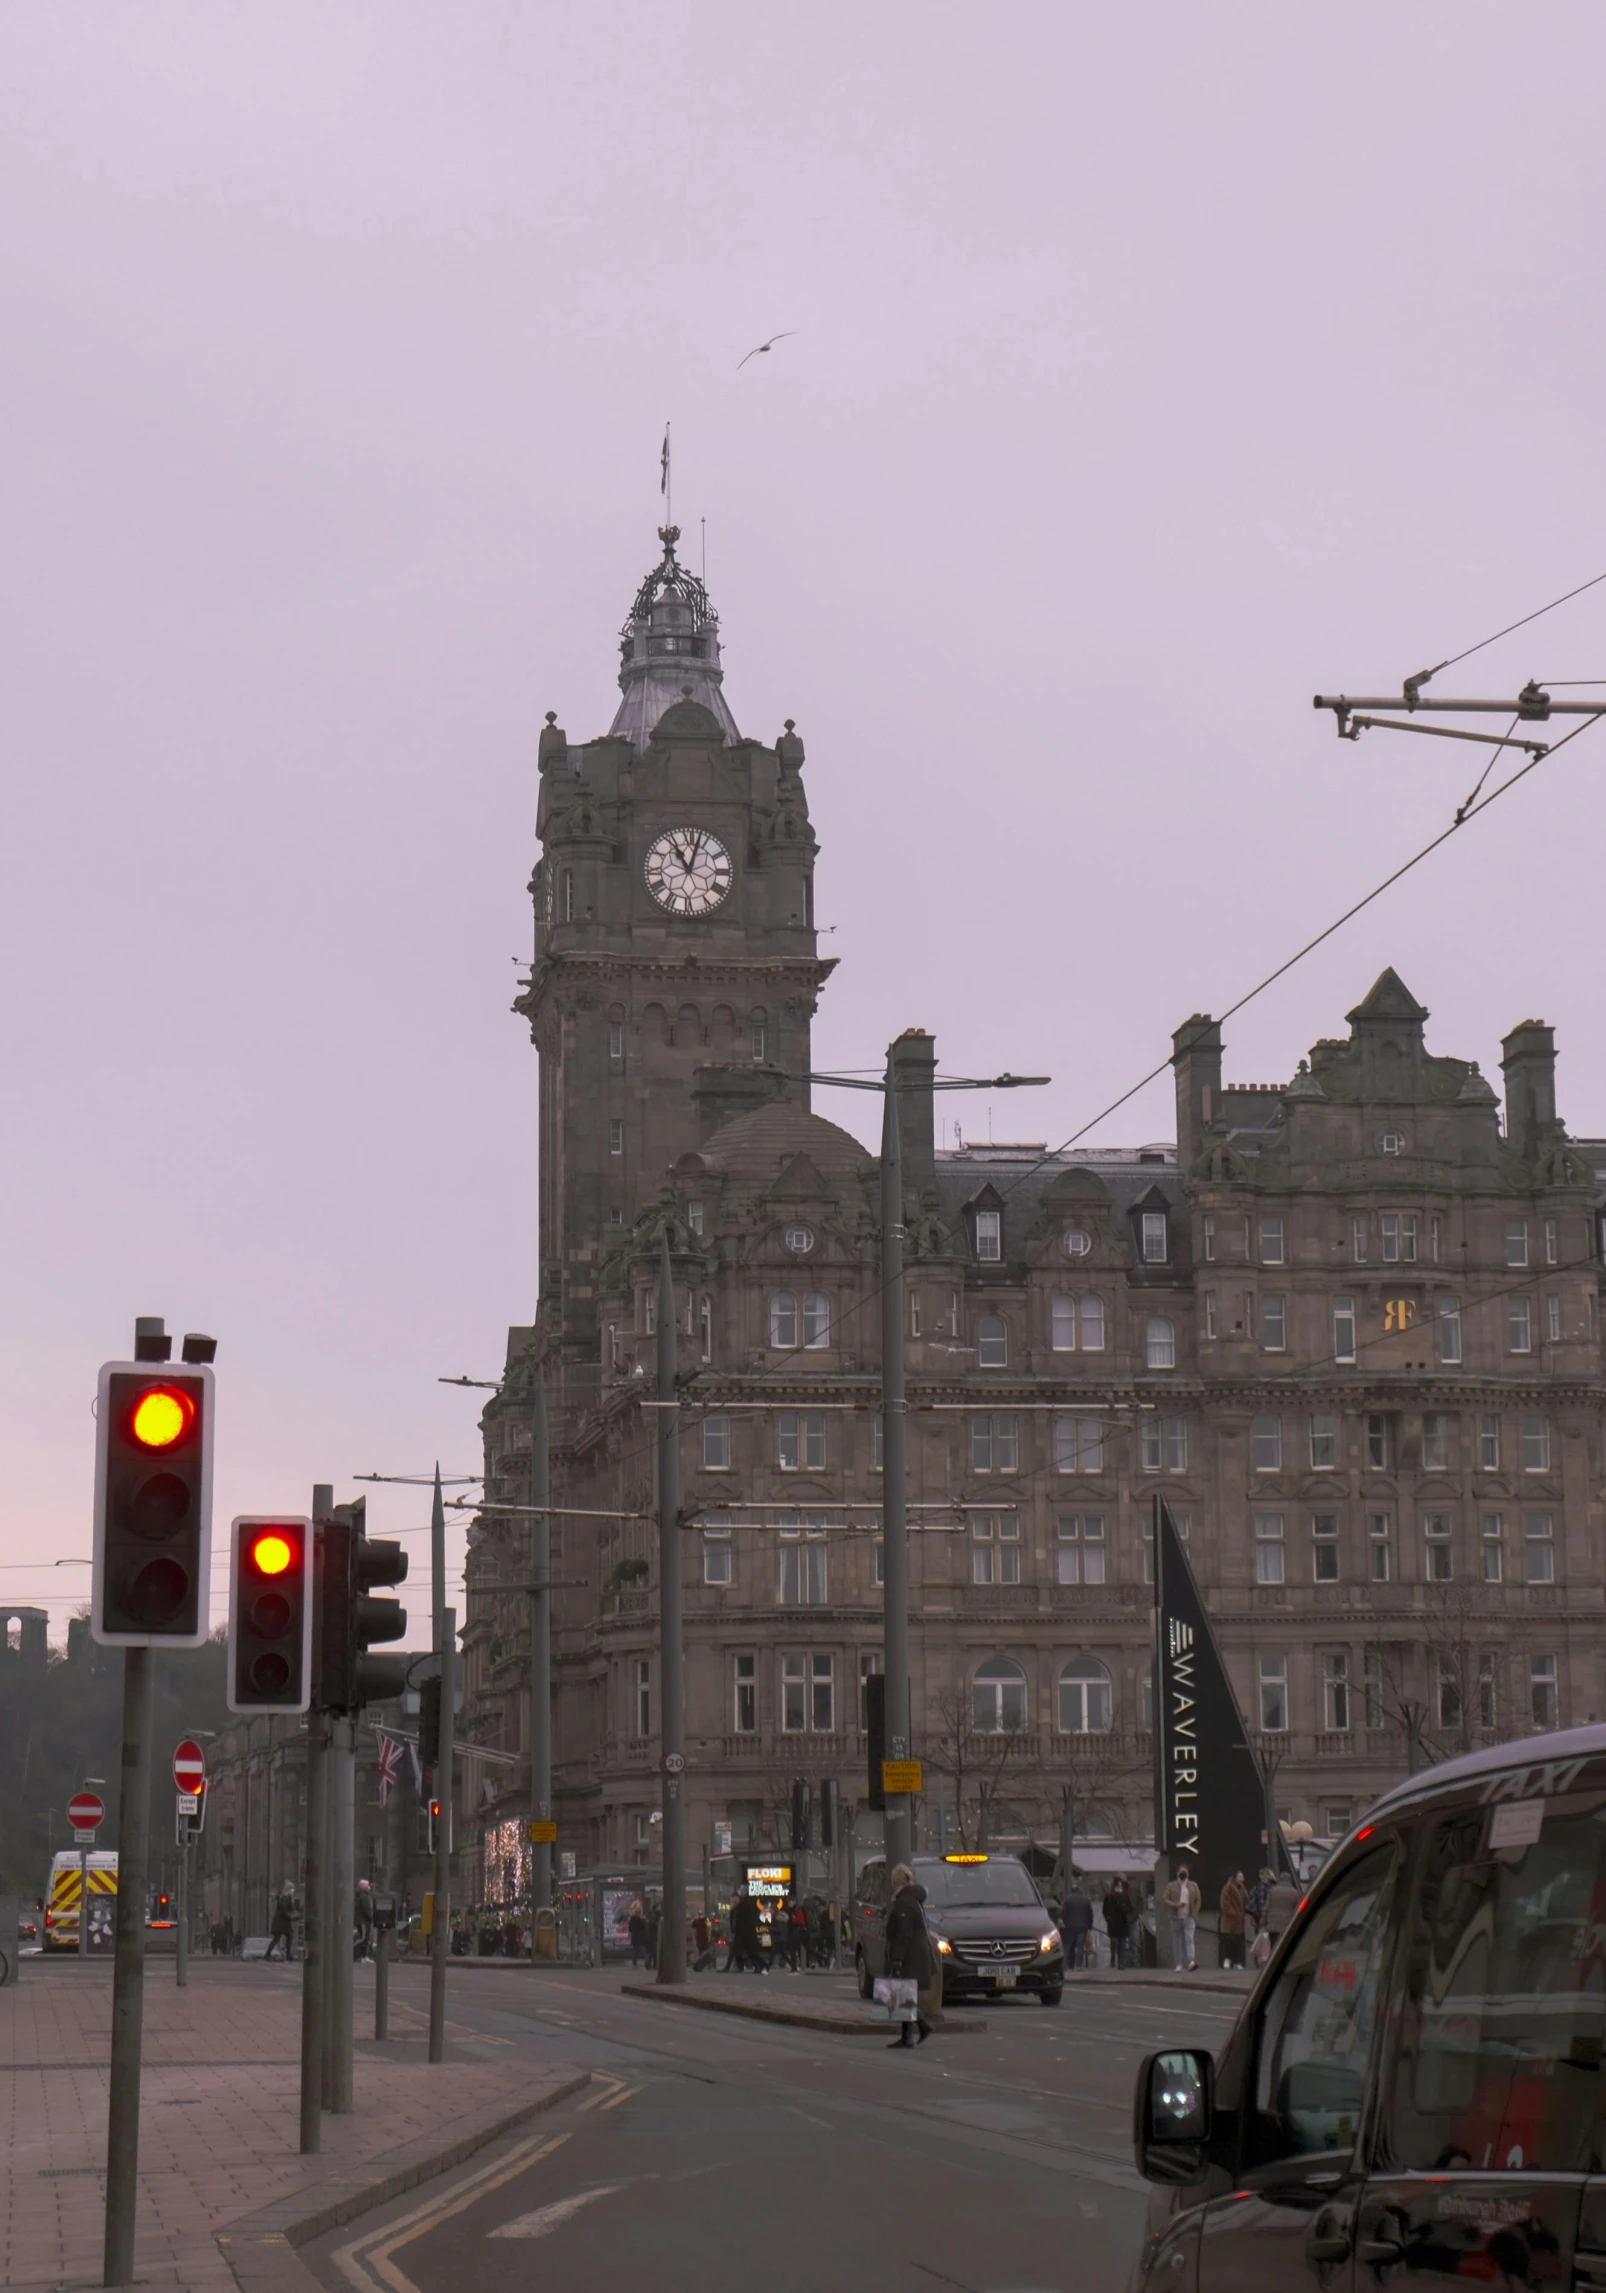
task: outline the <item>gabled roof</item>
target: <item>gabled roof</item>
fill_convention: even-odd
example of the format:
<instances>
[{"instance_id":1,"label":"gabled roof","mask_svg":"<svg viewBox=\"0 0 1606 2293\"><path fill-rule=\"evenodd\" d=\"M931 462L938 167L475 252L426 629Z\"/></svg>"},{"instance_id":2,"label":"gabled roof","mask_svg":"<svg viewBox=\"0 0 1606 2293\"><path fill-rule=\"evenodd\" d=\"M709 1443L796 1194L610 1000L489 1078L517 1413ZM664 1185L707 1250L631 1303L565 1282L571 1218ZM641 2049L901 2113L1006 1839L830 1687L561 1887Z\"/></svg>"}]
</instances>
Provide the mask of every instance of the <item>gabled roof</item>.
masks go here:
<instances>
[{"instance_id":1,"label":"gabled roof","mask_svg":"<svg viewBox=\"0 0 1606 2293\"><path fill-rule=\"evenodd\" d=\"M1387 967L1379 976L1365 998L1345 1016L1351 1024L1369 1021L1407 1021L1424 1024L1429 1015L1427 1009L1419 1004L1392 967Z\"/></svg>"}]
</instances>

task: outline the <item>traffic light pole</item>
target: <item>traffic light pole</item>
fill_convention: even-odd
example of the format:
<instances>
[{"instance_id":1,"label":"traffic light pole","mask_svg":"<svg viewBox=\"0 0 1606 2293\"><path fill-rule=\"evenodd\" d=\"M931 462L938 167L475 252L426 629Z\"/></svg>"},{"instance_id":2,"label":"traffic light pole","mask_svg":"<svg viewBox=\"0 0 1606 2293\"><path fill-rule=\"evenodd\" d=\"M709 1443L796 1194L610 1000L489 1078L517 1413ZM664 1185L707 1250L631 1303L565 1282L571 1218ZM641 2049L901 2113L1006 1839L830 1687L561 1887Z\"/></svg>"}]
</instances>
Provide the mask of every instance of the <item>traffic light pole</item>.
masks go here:
<instances>
[{"instance_id":1,"label":"traffic light pole","mask_svg":"<svg viewBox=\"0 0 1606 2293\"><path fill-rule=\"evenodd\" d=\"M909 1619L905 1435L906 1431L902 1176L896 1062L889 1050L884 1090L880 1191L883 1382L884 1691L887 1760L903 1762L910 1758ZM887 1794L884 1805L886 1867L908 1862L912 1852L912 1807L908 1794Z\"/></svg>"},{"instance_id":2,"label":"traffic light pole","mask_svg":"<svg viewBox=\"0 0 1606 2293\"><path fill-rule=\"evenodd\" d=\"M327 1947L325 1861L328 1826L328 1717L314 1705L307 1720L306 1844L303 1877L304 1940L301 2043L300 2153L317 2155L321 2146L324 1984Z\"/></svg>"},{"instance_id":3,"label":"traffic light pole","mask_svg":"<svg viewBox=\"0 0 1606 2293\"><path fill-rule=\"evenodd\" d=\"M686 1983L684 1708L684 1646L681 1532L679 1518L679 1422L677 1392L677 1333L671 1264L667 1233L661 1251L657 1298L657 1425L660 1630L660 1735L662 1759L662 1891L657 1980L662 1985Z\"/></svg>"},{"instance_id":4,"label":"traffic light pole","mask_svg":"<svg viewBox=\"0 0 1606 2293\"><path fill-rule=\"evenodd\" d=\"M319 1484L312 1491L315 1692L307 1720L305 1856L303 1874L304 1933L299 2146L302 2155L320 2152L325 2050L325 1984L328 1959L327 1911L328 1795L329 1718L319 1705L316 1687L322 1660L323 1616L324 1527L333 1513L333 1486Z\"/></svg>"},{"instance_id":5,"label":"traffic light pole","mask_svg":"<svg viewBox=\"0 0 1606 2293\"><path fill-rule=\"evenodd\" d=\"M551 1639L551 1536L549 1512L534 1511L531 1524L530 1806L532 1819L545 1823L552 1819ZM541 1509L550 1503L548 1433L544 1372L536 1366L532 1412L531 1506ZM532 1957L537 1955L537 1910L551 1906L553 1894L553 1849L545 1840L530 1844L531 1898L530 1945Z\"/></svg>"},{"instance_id":6,"label":"traffic light pole","mask_svg":"<svg viewBox=\"0 0 1606 2293\"><path fill-rule=\"evenodd\" d=\"M148 1888L150 1743L153 1720L153 1653L150 1647L126 1647L125 1658L118 1836L118 1867L109 2092L103 2285L116 2288L133 2283L139 2131L146 1898ZM80 1945L87 1946L88 1895L80 1903Z\"/></svg>"},{"instance_id":7,"label":"traffic light pole","mask_svg":"<svg viewBox=\"0 0 1606 2293\"><path fill-rule=\"evenodd\" d=\"M355 1721L349 1713L333 1717L328 1761L329 1791L328 1935L330 1953L326 1977L329 2008L330 2056L325 2065L326 2106L335 2114L351 2114L353 2107L354 1985L353 1976L355 1872L355 1812L354 1807Z\"/></svg>"},{"instance_id":8,"label":"traffic light pole","mask_svg":"<svg viewBox=\"0 0 1606 2293\"><path fill-rule=\"evenodd\" d=\"M439 1652L441 1688L439 1760L435 1788L441 1811L436 1824L428 2054L430 2064L444 2062L447 1963L450 1949L450 1849L452 1829L455 1716L455 1609L443 1606L440 1610Z\"/></svg>"}]
</instances>

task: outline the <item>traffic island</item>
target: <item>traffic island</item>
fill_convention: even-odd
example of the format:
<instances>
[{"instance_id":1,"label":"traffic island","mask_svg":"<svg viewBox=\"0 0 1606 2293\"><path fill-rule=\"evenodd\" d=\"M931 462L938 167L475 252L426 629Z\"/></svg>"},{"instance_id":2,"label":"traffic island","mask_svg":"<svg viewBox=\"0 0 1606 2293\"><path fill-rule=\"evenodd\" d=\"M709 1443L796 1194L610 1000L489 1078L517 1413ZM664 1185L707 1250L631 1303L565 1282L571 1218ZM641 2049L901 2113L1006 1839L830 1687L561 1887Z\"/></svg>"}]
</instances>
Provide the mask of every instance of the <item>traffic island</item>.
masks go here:
<instances>
[{"instance_id":1,"label":"traffic island","mask_svg":"<svg viewBox=\"0 0 1606 2293\"><path fill-rule=\"evenodd\" d=\"M750 1989L729 1993L695 1984L678 1985L626 1982L620 1985L623 1996L660 2003L678 2005L765 2023L790 2026L828 2034L886 2038L891 2027L887 2021L871 2019L867 2006L855 2014L829 2001L816 2006L800 1995L784 2002L754 1995ZM945 2013L940 2029L941 2035L981 2033L987 2027L983 2019Z\"/></svg>"}]
</instances>

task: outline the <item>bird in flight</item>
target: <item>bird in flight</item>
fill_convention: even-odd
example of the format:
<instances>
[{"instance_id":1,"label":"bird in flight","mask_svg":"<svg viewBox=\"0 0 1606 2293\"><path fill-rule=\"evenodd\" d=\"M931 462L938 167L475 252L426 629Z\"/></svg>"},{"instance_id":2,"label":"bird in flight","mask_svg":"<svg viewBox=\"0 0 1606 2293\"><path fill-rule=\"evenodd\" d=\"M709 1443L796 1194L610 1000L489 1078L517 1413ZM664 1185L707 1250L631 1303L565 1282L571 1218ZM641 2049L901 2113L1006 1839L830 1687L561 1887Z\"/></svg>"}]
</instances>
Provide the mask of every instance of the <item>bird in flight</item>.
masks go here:
<instances>
[{"instance_id":1,"label":"bird in flight","mask_svg":"<svg viewBox=\"0 0 1606 2293\"><path fill-rule=\"evenodd\" d=\"M757 346L744 356L743 360L738 362L738 371L754 356L770 352L775 342L795 334L796 330L785 330Z\"/></svg>"}]
</instances>

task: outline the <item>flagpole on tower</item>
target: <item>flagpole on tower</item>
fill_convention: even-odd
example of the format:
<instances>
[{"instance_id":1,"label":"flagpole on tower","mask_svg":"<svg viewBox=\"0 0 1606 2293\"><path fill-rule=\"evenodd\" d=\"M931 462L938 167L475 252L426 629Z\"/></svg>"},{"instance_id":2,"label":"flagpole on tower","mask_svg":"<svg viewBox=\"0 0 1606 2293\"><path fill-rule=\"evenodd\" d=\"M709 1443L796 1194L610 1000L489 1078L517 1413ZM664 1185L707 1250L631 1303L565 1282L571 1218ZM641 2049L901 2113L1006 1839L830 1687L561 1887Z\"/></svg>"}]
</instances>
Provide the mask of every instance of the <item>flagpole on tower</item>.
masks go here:
<instances>
[{"instance_id":1,"label":"flagpole on tower","mask_svg":"<svg viewBox=\"0 0 1606 2293\"><path fill-rule=\"evenodd\" d=\"M660 491L665 503L665 524L673 525L670 423L666 421L663 443L661 451Z\"/></svg>"}]
</instances>

